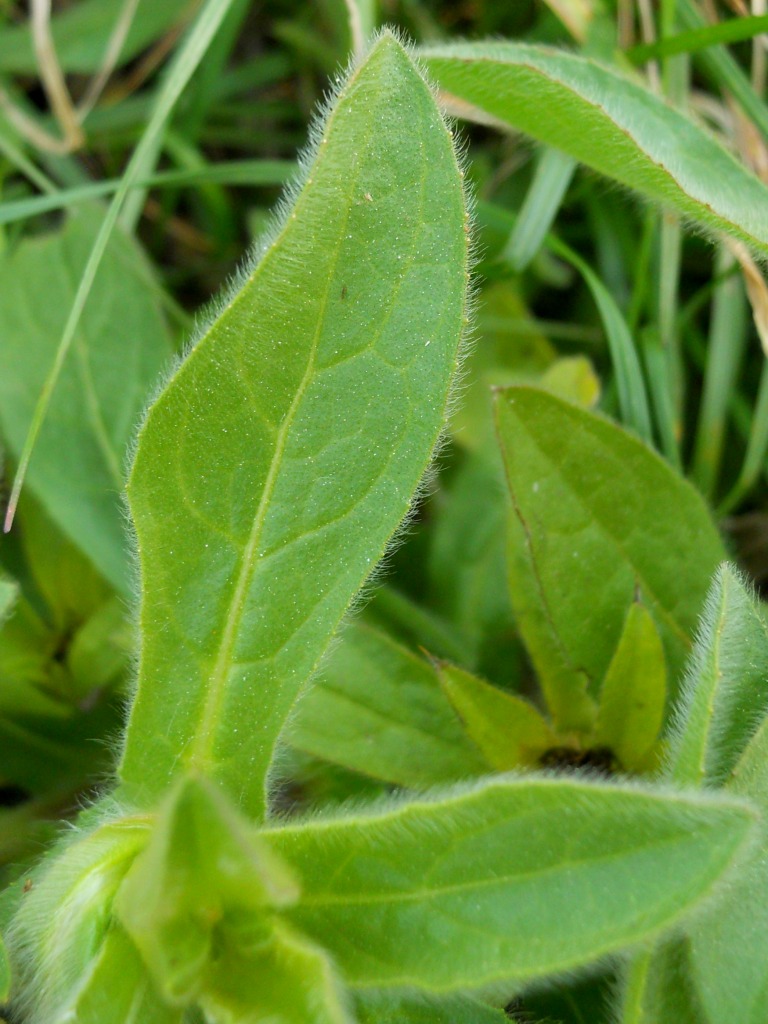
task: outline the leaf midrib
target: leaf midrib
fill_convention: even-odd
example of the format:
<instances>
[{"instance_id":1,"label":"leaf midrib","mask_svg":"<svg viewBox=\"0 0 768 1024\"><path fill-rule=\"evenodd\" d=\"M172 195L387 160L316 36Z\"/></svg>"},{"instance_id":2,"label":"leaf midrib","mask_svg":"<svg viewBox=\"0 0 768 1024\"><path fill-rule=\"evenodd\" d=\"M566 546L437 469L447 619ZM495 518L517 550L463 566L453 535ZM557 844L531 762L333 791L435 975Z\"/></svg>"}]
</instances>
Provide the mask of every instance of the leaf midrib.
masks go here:
<instances>
[{"instance_id":1,"label":"leaf midrib","mask_svg":"<svg viewBox=\"0 0 768 1024\"><path fill-rule=\"evenodd\" d=\"M330 261L325 290L318 313L317 324L304 374L276 438L274 451L249 537L241 558L241 566L226 616L226 623L213 670L209 678L199 724L185 760L188 767L205 772L210 764L216 731L215 726L219 717L233 660L233 654L245 608L247 595L258 558L258 549L289 435L297 413L315 372L315 363L336 266L352 205L348 204L339 230L333 257ZM258 266L252 280L256 280L288 231L292 220L289 214L281 231L274 240ZM312 166L294 207L294 213L322 159L322 144L318 149L318 159ZM338 104L323 130L323 138L327 137L342 105ZM350 179L348 194L352 195L363 163L362 156L358 161L356 176ZM347 88L347 98L353 93L354 77ZM373 129L369 124L366 141L365 152Z\"/></svg>"}]
</instances>

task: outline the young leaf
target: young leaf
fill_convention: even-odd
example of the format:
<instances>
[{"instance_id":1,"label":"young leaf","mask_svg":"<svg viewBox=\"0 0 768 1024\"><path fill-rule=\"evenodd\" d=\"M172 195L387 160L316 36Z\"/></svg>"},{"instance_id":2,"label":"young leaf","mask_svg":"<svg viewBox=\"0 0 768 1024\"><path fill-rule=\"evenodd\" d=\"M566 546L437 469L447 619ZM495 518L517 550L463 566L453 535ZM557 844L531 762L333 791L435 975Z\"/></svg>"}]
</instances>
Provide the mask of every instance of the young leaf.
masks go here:
<instances>
[{"instance_id":1,"label":"young leaf","mask_svg":"<svg viewBox=\"0 0 768 1024\"><path fill-rule=\"evenodd\" d=\"M413 997L399 994L363 992L359 994L356 1004L358 1024L509 1024L510 1019L502 1009L485 1005L470 997L458 996L438 1001L430 999L428 1003Z\"/></svg>"},{"instance_id":2,"label":"young leaf","mask_svg":"<svg viewBox=\"0 0 768 1024\"><path fill-rule=\"evenodd\" d=\"M765 684L768 677L768 630L755 600L737 570L725 563L718 571L707 599L700 630L683 686L683 690L673 729L668 760L668 775L680 784L721 783L739 757L745 745L768 706Z\"/></svg>"},{"instance_id":3,"label":"young leaf","mask_svg":"<svg viewBox=\"0 0 768 1024\"><path fill-rule=\"evenodd\" d=\"M643 86L589 59L541 47L501 42L481 42L427 47L419 54L456 112L472 119L473 108L560 150L595 170L635 190L711 230L725 231L764 253L768 252L768 189L695 122L670 106Z\"/></svg>"},{"instance_id":4,"label":"young leaf","mask_svg":"<svg viewBox=\"0 0 768 1024\"><path fill-rule=\"evenodd\" d=\"M221 951L200 1002L210 1024L259 1024L267 1021L279 1024L356 1024L346 1005L346 996L328 956L319 948L281 922L274 921L268 934L252 951L244 954L226 947Z\"/></svg>"},{"instance_id":5,"label":"young leaf","mask_svg":"<svg viewBox=\"0 0 768 1024\"><path fill-rule=\"evenodd\" d=\"M622 946L637 942L677 919L711 888L753 830L754 813L743 804L717 796L687 797L646 792L637 788L550 779L497 777L468 789L373 812L264 830L262 834L296 873L302 889L298 903L284 911L287 918L328 950L350 984L362 987L409 987L444 992L531 979L584 964Z\"/></svg>"},{"instance_id":6,"label":"young leaf","mask_svg":"<svg viewBox=\"0 0 768 1024\"><path fill-rule=\"evenodd\" d=\"M24 885L19 908L7 937L12 964L20 982L20 1004L35 1007L29 1024L61 1024L74 1020L96 1024L97 1018L78 1015L74 1010L105 956L113 958L103 947L112 931L112 904L116 893L133 860L146 842L149 834L149 822L146 818L134 817L110 822L58 845ZM122 968L114 964L107 970L112 984ZM133 969L123 962L123 970Z\"/></svg>"},{"instance_id":7,"label":"young leaf","mask_svg":"<svg viewBox=\"0 0 768 1024\"><path fill-rule=\"evenodd\" d=\"M611 748L624 770L633 771L642 768L657 738L664 719L666 696L666 670L663 646L653 619L642 603L634 601L629 609L619 641L602 685L596 723L594 744Z\"/></svg>"},{"instance_id":8,"label":"young leaf","mask_svg":"<svg viewBox=\"0 0 768 1024\"><path fill-rule=\"evenodd\" d=\"M621 995L621 1011L617 1019L621 1024L701 1024L709 1019L702 1008L691 972L689 941L685 937L674 936L637 955L630 965Z\"/></svg>"},{"instance_id":9,"label":"young leaf","mask_svg":"<svg viewBox=\"0 0 768 1024\"><path fill-rule=\"evenodd\" d=\"M732 877L721 897L695 919L690 929L692 950L693 971L708 1022L712 1024L763 1024L768 1018L768 962L764 953L768 947L768 864L765 854L768 842L768 720L764 719L733 771L727 789L735 794L748 797L761 810L762 822L759 839L754 845L748 862L741 864L738 877Z\"/></svg>"},{"instance_id":10,"label":"young leaf","mask_svg":"<svg viewBox=\"0 0 768 1024\"><path fill-rule=\"evenodd\" d=\"M128 487L142 569L142 647L138 686L121 771L126 794L141 806L153 802L176 774L189 770L214 777L256 818L264 812L266 779L278 734L354 595L380 557L405 512L440 430L464 321L467 267L466 218L462 185L450 137L431 94L397 40L385 34L343 85L324 124L304 183L269 246L204 334L153 406L142 430Z\"/></svg>"},{"instance_id":11,"label":"young leaf","mask_svg":"<svg viewBox=\"0 0 768 1024\"><path fill-rule=\"evenodd\" d=\"M519 697L507 693L458 667L444 663L439 666L440 682L447 696L465 727L468 735L475 743L492 769L500 771L537 764L542 753L556 744L556 739L545 719L531 703Z\"/></svg>"},{"instance_id":12,"label":"young leaf","mask_svg":"<svg viewBox=\"0 0 768 1024\"><path fill-rule=\"evenodd\" d=\"M185 778L169 796L159 814L149 844L130 869L115 902L115 912L138 949L167 1001L181 1005L195 998L206 984L210 965L220 954L220 947L229 937L226 932L236 931L243 912L253 914L255 930L267 907L282 905L296 898L295 884L274 855L252 835L250 830L210 783Z\"/></svg>"},{"instance_id":13,"label":"young leaf","mask_svg":"<svg viewBox=\"0 0 768 1024\"><path fill-rule=\"evenodd\" d=\"M125 594L128 590L122 501L126 449L151 386L171 355L170 338L152 288L150 274L134 241L117 233L108 247L69 359L64 366L29 467L28 486L58 528L79 548L110 583ZM85 207L72 214L60 232L26 240L0 260L0 364L14 366L14 374L0 374L0 427L10 452L19 455L80 275L103 217L99 207Z\"/></svg>"},{"instance_id":14,"label":"young leaf","mask_svg":"<svg viewBox=\"0 0 768 1024\"><path fill-rule=\"evenodd\" d=\"M638 588L664 643L669 678L674 680L684 664L709 581L725 551L700 495L642 442L609 421L533 388L515 387L496 396L497 424L513 508L510 518L509 570L512 600L522 634L537 669L556 726L590 731L592 710L588 699L606 674L623 629L625 617Z\"/></svg>"},{"instance_id":15,"label":"young leaf","mask_svg":"<svg viewBox=\"0 0 768 1024\"><path fill-rule=\"evenodd\" d=\"M183 1010L167 1005L158 993L138 952L124 932L118 927L114 927L107 933L88 978L75 994L73 1002L56 1016L39 1024L67 1024L76 1020L78 1024L182 1024Z\"/></svg>"},{"instance_id":16,"label":"young leaf","mask_svg":"<svg viewBox=\"0 0 768 1024\"><path fill-rule=\"evenodd\" d=\"M288 728L287 740L296 748L358 772L402 786L418 789L482 774L488 767L465 733L440 688L435 669L422 658L415 656L383 633L363 624L353 624L345 630L342 641L326 663L321 677L301 701Z\"/></svg>"}]
</instances>

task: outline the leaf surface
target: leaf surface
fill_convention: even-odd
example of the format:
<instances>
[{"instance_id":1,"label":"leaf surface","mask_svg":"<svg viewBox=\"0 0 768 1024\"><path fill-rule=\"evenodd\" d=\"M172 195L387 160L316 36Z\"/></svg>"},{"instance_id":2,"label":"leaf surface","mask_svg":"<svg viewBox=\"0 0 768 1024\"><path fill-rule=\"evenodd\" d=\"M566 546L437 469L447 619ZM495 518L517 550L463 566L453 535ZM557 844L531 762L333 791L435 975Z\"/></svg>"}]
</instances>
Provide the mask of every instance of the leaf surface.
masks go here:
<instances>
[{"instance_id":1,"label":"leaf surface","mask_svg":"<svg viewBox=\"0 0 768 1024\"><path fill-rule=\"evenodd\" d=\"M706 131L638 83L589 59L537 46L500 42L480 42L427 47L419 51L422 60L445 94L453 111L472 119L473 109L558 148L591 168L710 229L725 231L764 253L768 252L768 190Z\"/></svg>"},{"instance_id":2,"label":"leaf surface","mask_svg":"<svg viewBox=\"0 0 768 1024\"><path fill-rule=\"evenodd\" d=\"M459 667L444 663L439 666L440 682L447 696L464 725L468 735L475 743L490 767L497 771L506 771L517 767L537 765L541 755L549 748L555 746L556 740L547 722L533 704L523 698L507 693Z\"/></svg>"},{"instance_id":3,"label":"leaf surface","mask_svg":"<svg viewBox=\"0 0 768 1024\"><path fill-rule=\"evenodd\" d=\"M75 339L56 388L30 464L27 484L57 527L79 548L110 583L125 595L129 592L122 497L126 451L151 387L171 356L170 338L144 260L135 242L116 232L107 249ZM14 374L0 374L0 429L11 453L18 457L83 269L103 215L98 207L85 207L69 217L62 231L26 240L0 260L0 363L14 367Z\"/></svg>"},{"instance_id":4,"label":"leaf surface","mask_svg":"<svg viewBox=\"0 0 768 1024\"><path fill-rule=\"evenodd\" d=\"M681 672L710 580L725 551L701 496L641 441L609 421L533 388L515 387L497 395L497 425L512 503L508 553L511 596L521 631L540 677L556 725L590 731L594 711L590 696L604 678L623 630L625 616L638 591L662 638L671 681Z\"/></svg>"},{"instance_id":5,"label":"leaf surface","mask_svg":"<svg viewBox=\"0 0 768 1024\"><path fill-rule=\"evenodd\" d=\"M378 630L356 623L345 630L342 640L324 668L320 679L300 702L287 734L289 742L296 748L358 772L402 786L419 789L481 774L488 766L464 732L441 688L434 668Z\"/></svg>"},{"instance_id":6,"label":"leaf surface","mask_svg":"<svg viewBox=\"0 0 768 1024\"><path fill-rule=\"evenodd\" d=\"M446 992L535 978L589 962L614 949L639 941L675 920L710 889L754 827L753 811L721 797L662 795L634 788L541 778L515 779L501 776L468 789L371 813L297 824L261 832L299 877L301 898L285 916L329 951L352 986L408 986Z\"/></svg>"},{"instance_id":7,"label":"leaf surface","mask_svg":"<svg viewBox=\"0 0 768 1024\"><path fill-rule=\"evenodd\" d=\"M723 781L737 760L768 704L768 630L756 601L735 567L725 563L718 571L707 599L701 626L684 683L680 706L677 712L668 759L668 775L680 784L718 783Z\"/></svg>"},{"instance_id":8,"label":"leaf surface","mask_svg":"<svg viewBox=\"0 0 768 1024\"><path fill-rule=\"evenodd\" d=\"M619 642L602 685L597 717L595 741L596 745L609 747L616 755L622 767L630 772L641 768L657 739L664 719L666 696L666 668L663 646L652 616L640 602L636 601L629 608Z\"/></svg>"},{"instance_id":9,"label":"leaf surface","mask_svg":"<svg viewBox=\"0 0 768 1024\"><path fill-rule=\"evenodd\" d=\"M298 695L313 673L339 621L406 512L440 430L464 321L467 253L463 191L452 143L429 90L398 42L385 34L343 86L323 126L303 185L259 262L246 275L148 413L128 486L142 570L142 645L137 696L130 721L121 773L129 798L145 806L166 789L174 774L187 770L215 777L256 818L264 812L266 779L277 737Z\"/></svg>"},{"instance_id":10,"label":"leaf surface","mask_svg":"<svg viewBox=\"0 0 768 1024\"><path fill-rule=\"evenodd\" d=\"M425 1002L413 997L387 993L361 993L356 1004L358 1024L509 1024L509 1018L502 1009L485 1005L470 997L459 996L441 1000Z\"/></svg>"},{"instance_id":11,"label":"leaf surface","mask_svg":"<svg viewBox=\"0 0 768 1024\"><path fill-rule=\"evenodd\" d=\"M759 837L752 847L749 861L740 865L739 875L731 878L721 897L695 919L691 932L693 972L708 1021L712 1024L763 1024L768 1017L768 963L765 953L768 946L768 867L765 852L768 847L768 720L764 719L733 771L727 789L735 794L748 797L760 809L762 822Z\"/></svg>"}]
</instances>

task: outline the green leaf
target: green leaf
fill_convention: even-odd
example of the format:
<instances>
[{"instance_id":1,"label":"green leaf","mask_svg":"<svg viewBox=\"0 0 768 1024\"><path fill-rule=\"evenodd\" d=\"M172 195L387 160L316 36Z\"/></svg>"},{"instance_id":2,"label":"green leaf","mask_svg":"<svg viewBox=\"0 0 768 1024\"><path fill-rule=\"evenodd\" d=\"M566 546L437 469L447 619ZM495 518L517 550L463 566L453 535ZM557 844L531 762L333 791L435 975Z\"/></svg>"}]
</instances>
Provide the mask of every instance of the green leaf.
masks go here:
<instances>
[{"instance_id":1,"label":"green leaf","mask_svg":"<svg viewBox=\"0 0 768 1024\"><path fill-rule=\"evenodd\" d=\"M480 452L469 453L438 493L430 521L428 565L428 604L452 624L454 632L466 637L469 658L460 659L426 645L432 654L441 654L501 683L517 683L522 654L506 583L505 556L507 510L501 461ZM492 427L489 397L487 419Z\"/></svg>"},{"instance_id":2,"label":"green leaf","mask_svg":"<svg viewBox=\"0 0 768 1024\"><path fill-rule=\"evenodd\" d=\"M15 524L20 536L25 562L29 569L33 586L44 600L46 617L54 628L64 634L68 634L78 627L113 595L113 589L95 569L92 562L57 527L38 501L34 500L30 492L25 490L22 495Z\"/></svg>"},{"instance_id":3,"label":"green leaf","mask_svg":"<svg viewBox=\"0 0 768 1024\"><path fill-rule=\"evenodd\" d=\"M512 601L523 637L538 671L550 711L558 728L591 731L594 712L590 696L604 679L624 628L624 619L638 591L661 636L667 660L668 677L673 681L682 669L709 582L725 551L700 495L642 442L606 419L532 388L516 387L497 396L497 422L513 508L510 518L509 568Z\"/></svg>"},{"instance_id":4,"label":"green leaf","mask_svg":"<svg viewBox=\"0 0 768 1024\"><path fill-rule=\"evenodd\" d=\"M556 739L549 726L538 710L528 701L498 689L459 667L443 663L439 667L440 682L447 696L465 727L468 735L479 748L488 765L495 770L504 771L518 767L537 765L543 752L556 745Z\"/></svg>"},{"instance_id":5,"label":"green leaf","mask_svg":"<svg viewBox=\"0 0 768 1024\"><path fill-rule=\"evenodd\" d=\"M10 993L11 983L11 970L5 945L1 935L0 937L0 1005L5 1004Z\"/></svg>"},{"instance_id":6,"label":"green leaf","mask_svg":"<svg viewBox=\"0 0 768 1024\"><path fill-rule=\"evenodd\" d=\"M298 876L302 890L298 903L284 912L288 919L326 948L352 986L411 986L440 993L533 979L588 963L610 951L642 940L675 920L710 890L753 830L754 813L743 805L720 797L665 795L628 787L544 778L496 778L470 788L365 814L305 822L261 832Z\"/></svg>"},{"instance_id":7,"label":"green leaf","mask_svg":"<svg viewBox=\"0 0 768 1024\"><path fill-rule=\"evenodd\" d=\"M768 719L764 719L732 773L727 789L733 793L750 798L761 812L762 821L759 839L752 848L748 862L741 864L738 876L732 877L718 900L697 917L690 930L692 950L693 971L709 1024L762 1024L768 1017L768 963L765 956L768 940L768 864L765 854L768 838Z\"/></svg>"},{"instance_id":8,"label":"green leaf","mask_svg":"<svg viewBox=\"0 0 768 1024\"><path fill-rule=\"evenodd\" d=\"M290 1024L356 1024L346 1007L347 1000L330 960L324 952L281 922L277 921L272 924L269 934L247 955L224 948L200 1002L211 1024Z\"/></svg>"},{"instance_id":9,"label":"green leaf","mask_svg":"<svg viewBox=\"0 0 768 1024\"><path fill-rule=\"evenodd\" d=\"M621 1012L616 1019L622 1024L701 1024L709 1019L702 1008L691 972L689 941L685 937L675 936L660 942L652 948L637 955L631 964L621 992Z\"/></svg>"},{"instance_id":10,"label":"green leaf","mask_svg":"<svg viewBox=\"0 0 768 1024\"><path fill-rule=\"evenodd\" d=\"M594 743L611 749L624 769L633 771L643 768L657 739L664 719L666 696L666 668L663 646L652 616L641 602L635 600L629 608L621 635L601 688Z\"/></svg>"},{"instance_id":11,"label":"green leaf","mask_svg":"<svg viewBox=\"0 0 768 1024\"><path fill-rule=\"evenodd\" d=\"M30 465L28 485L56 526L85 554L104 577L125 595L128 589L122 498L124 457L149 390L171 354L170 339L143 258L135 242L116 233L107 250L70 355L65 364ZM103 216L99 208L87 207L72 215L58 233L28 239L0 260L0 363L14 366L14 374L0 374L0 428L11 452L19 455L81 273Z\"/></svg>"},{"instance_id":12,"label":"green leaf","mask_svg":"<svg viewBox=\"0 0 768 1024\"><path fill-rule=\"evenodd\" d=\"M72 1004L56 1017L50 1020L48 1024L67 1024L72 1021L82 1024L182 1024L183 1011L168 1005L159 995L135 947L119 927L113 927L106 936L88 979L78 992Z\"/></svg>"},{"instance_id":13,"label":"green leaf","mask_svg":"<svg viewBox=\"0 0 768 1024\"><path fill-rule=\"evenodd\" d=\"M732 43L749 39L768 31L768 15L732 18L725 21L669 36L651 43L636 45L626 51L626 55L634 64L640 64L650 60L682 53L690 53L714 45Z\"/></svg>"},{"instance_id":14,"label":"green leaf","mask_svg":"<svg viewBox=\"0 0 768 1024\"><path fill-rule=\"evenodd\" d=\"M19 1001L22 1005L33 999L36 1011L33 1023L58 1024L73 1020L96 1024L96 1018L82 1017L73 1011L105 955L111 960L113 953L105 953L104 945L112 928L112 905L115 894L132 862L149 837L149 819L136 816L108 822L85 834L75 833L60 840L37 869L25 882L20 906L7 937L14 971L18 966ZM119 965L112 965L107 972L112 984L119 973ZM97 808L92 813L96 818L105 809ZM125 970L134 970L130 964L124 964Z\"/></svg>"},{"instance_id":15,"label":"green leaf","mask_svg":"<svg viewBox=\"0 0 768 1024\"><path fill-rule=\"evenodd\" d=\"M764 253L768 252L768 190L701 127L639 84L586 58L541 47L501 42L436 45L418 52L456 112L472 119L473 108L560 150L597 171L713 231L724 231Z\"/></svg>"},{"instance_id":16,"label":"green leaf","mask_svg":"<svg viewBox=\"0 0 768 1024\"><path fill-rule=\"evenodd\" d=\"M0 578L0 625L10 615L18 596L18 586L15 581L3 578Z\"/></svg>"},{"instance_id":17,"label":"green leaf","mask_svg":"<svg viewBox=\"0 0 768 1024\"><path fill-rule=\"evenodd\" d=\"M318 680L299 704L287 732L287 740L299 750L387 782L416 789L482 774L487 766L465 734L441 690L435 669L381 632L362 624L349 625Z\"/></svg>"},{"instance_id":18,"label":"green leaf","mask_svg":"<svg viewBox=\"0 0 768 1024\"><path fill-rule=\"evenodd\" d=\"M765 684L768 673L768 631L758 606L745 580L733 566L726 564L719 569L707 599L699 633L686 676L670 742L667 774L680 784L720 783L735 763L768 706Z\"/></svg>"},{"instance_id":19,"label":"green leaf","mask_svg":"<svg viewBox=\"0 0 768 1024\"><path fill-rule=\"evenodd\" d=\"M184 778L168 797L159 814L149 844L136 860L122 884L115 905L117 915L139 950L167 1001L182 1005L198 995L206 985L210 965L220 954L220 946L243 928L259 933L265 909L292 901L297 895L295 884L274 855L252 835L252 831L209 782ZM246 920L249 914L254 918L253 925Z\"/></svg>"},{"instance_id":20,"label":"green leaf","mask_svg":"<svg viewBox=\"0 0 768 1024\"><path fill-rule=\"evenodd\" d=\"M464 321L467 255L464 196L452 144L430 92L395 38L385 34L343 86L321 130L307 177L257 265L249 271L151 409L141 433L128 489L142 568L142 648L138 686L121 773L127 795L140 806L153 802L176 774L190 770L217 778L252 816L264 814L266 777L279 733L300 691L306 686L344 613L402 518L440 430Z\"/></svg>"},{"instance_id":21,"label":"green leaf","mask_svg":"<svg viewBox=\"0 0 768 1024\"><path fill-rule=\"evenodd\" d=\"M100 69L104 60L106 44L124 7L122 0L80 0L76 4L58 13L50 22L57 59L66 72L92 73ZM120 52L120 64L125 64L179 22L190 10L190 0L166 0L161 4L140 2L133 17L125 42ZM25 23L18 25L3 25L0 31L0 68L3 72L33 74L38 71L38 61L35 54L29 25Z\"/></svg>"},{"instance_id":22,"label":"green leaf","mask_svg":"<svg viewBox=\"0 0 768 1024\"><path fill-rule=\"evenodd\" d=\"M356 1003L358 1024L509 1024L510 1019L503 1010L483 1004L472 998L461 996L426 1002L415 997L399 994L360 993Z\"/></svg>"}]
</instances>

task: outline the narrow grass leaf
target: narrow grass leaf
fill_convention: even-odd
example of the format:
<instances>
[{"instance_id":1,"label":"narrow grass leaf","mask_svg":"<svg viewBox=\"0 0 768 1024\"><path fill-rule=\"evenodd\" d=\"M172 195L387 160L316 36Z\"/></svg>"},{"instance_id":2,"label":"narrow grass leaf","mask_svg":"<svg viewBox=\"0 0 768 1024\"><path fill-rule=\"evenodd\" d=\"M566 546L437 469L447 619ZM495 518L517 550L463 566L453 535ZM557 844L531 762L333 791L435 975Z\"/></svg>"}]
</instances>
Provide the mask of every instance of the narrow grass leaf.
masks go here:
<instances>
[{"instance_id":1,"label":"narrow grass leaf","mask_svg":"<svg viewBox=\"0 0 768 1024\"><path fill-rule=\"evenodd\" d=\"M671 778L682 784L702 784L722 781L731 769L768 706L765 683L768 676L768 631L761 611L747 584L733 566L726 564L719 569L708 596L699 633L686 676L670 742L668 772Z\"/></svg>"},{"instance_id":2,"label":"narrow grass leaf","mask_svg":"<svg viewBox=\"0 0 768 1024\"><path fill-rule=\"evenodd\" d=\"M129 592L122 497L127 449L149 391L172 354L171 337L149 283L147 266L135 242L116 232L109 243L75 339L71 358L64 366L29 472L28 485L55 525L123 595ZM0 260L0 361L16 371L0 375L0 429L11 453L19 457L77 285L104 216L100 207L87 207L68 218L62 230L26 240Z\"/></svg>"},{"instance_id":3,"label":"narrow grass leaf","mask_svg":"<svg viewBox=\"0 0 768 1024\"><path fill-rule=\"evenodd\" d=\"M295 171L295 163L287 160L254 160L250 161L227 161L197 169L164 171L139 179L132 185L132 189L191 187L214 183L219 184L261 186L283 185ZM14 222L55 210L64 209L95 199L114 194L120 187L121 179L110 179L17 200L8 200L0 205L0 225Z\"/></svg>"},{"instance_id":4,"label":"narrow grass leaf","mask_svg":"<svg viewBox=\"0 0 768 1024\"><path fill-rule=\"evenodd\" d=\"M571 264L582 276L593 297L604 327L616 382L622 422L647 443L652 443L652 432L650 410L642 369L635 345L624 316L610 291L585 260L559 240L550 237L548 244L550 250Z\"/></svg>"},{"instance_id":5,"label":"narrow grass leaf","mask_svg":"<svg viewBox=\"0 0 768 1024\"><path fill-rule=\"evenodd\" d=\"M508 778L501 776L470 788L365 814L305 822L261 833L296 873L301 886L300 900L285 915L328 950L352 987L414 987L434 993L530 980L585 964L617 948L640 941L676 920L709 891L753 830L756 815L742 804L722 797L665 795L628 787L541 778Z\"/></svg>"},{"instance_id":6,"label":"narrow grass leaf","mask_svg":"<svg viewBox=\"0 0 768 1024\"><path fill-rule=\"evenodd\" d=\"M414 655L384 633L360 623L348 626L316 683L298 705L287 731L288 742L295 748L347 768L390 783L416 789L482 774L487 765L465 733L441 690L436 671L424 658Z\"/></svg>"},{"instance_id":7,"label":"narrow grass leaf","mask_svg":"<svg viewBox=\"0 0 768 1024\"><path fill-rule=\"evenodd\" d=\"M521 632L538 671L555 724L562 728L592 729L587 695L594 694L607 672L623 630L625 616L638 590L662 637L671 682L683 668L710 580L725 552L701 495L642 442L606 419L536 389L515 386L497 395L497 422L513 509L510 519L509 569L512 599Z\"/></svg>"},{"instance_id":8,"label":"narrow grass leaf","mask_svg":"<svg viewBox=\"0 0 768 1024\"><path fill-rule=\"evenodd\" d=\"M751 39L755 36L768 32L768 16L763 15L731 18L724 21L668 36L651 43L638 44L625 51L626 56L635 64L683 53L691 53L718 44L724 45Z\"/></svg>"},{"instance_id":9,"label":"narrow grass leaf","mask_svg":"<svg viewBox=\"0 0 768 1024\"><path fill-rule=\"evenodd\" d=\"M60 11L51 19L51 33L59 62L64 72L93 73L100 69L104 58L105 43L120 16L123 0L81 0L78 4ZM120 54L120 64L130 61L181 20L190 12L190 0L164 0L163 4L139 3ZM0 68L4 73L37 74L38 61L28 23L15 25L4 24L0 30Z\"/></svg>"},{"instance_id":10,"label":"narrow grass leaf","mask_svg":"<svg viewBox=\"0 0 768 1024\"><path fill-rule=\"evenodd\" d=\"M557 149L546 149L537 166L532 183L521 208L517 222L502 256L519 273L526 268L538 253L560 208L563 199L574 174L576 162Z\"/></svg>"},{"instance_id":11,"label":"narrow grass leaf","mask_svg":"<svg viewBox=\"0 0 768 1024\"><path fill-rule=\"evenodd\" d=\"M631 772L642 768L658 737L665 716L666 694L666 665L663 645L652 616L640 601L635 601L629 609L619 641L601 688L596 725L595 744L611 748L623 768Z\"/></svg>"},{"instance_id":12,"label":"narrow grass leaf","mask_svg":"<svg viewBox=\"0 0 768 1024\"><path fill-rule=\"evenodd\" d=\"M558 149L575 159L710 230L721 230L768 254L768 189L703 129L642 86L589 59L536 46L501 42L487 42L432 46L419 51L429 71L449 99L456 98L469 118L473 108Z\"/></svg>"},{"instance_id":13,"label":"narrow grass leaf","mask_svg":"<svg viewBox=\"0 0 768 1024\"><path fill-rule=\"evenodd\" d=\"M385 34L343 86L317 138L317 150L295 200L257 264L246 274L151 409L141 433L128 489L142 569L142 647L138 686L121 771L126 793L141 805L153 802L185 769L214 777L256 818L264 812L266 780L277 738L296 699L314 672L344 612L383 552L406 511L441 428L464 321L467 268L466 215L461 181L450 137L429 90L394 37Z\"/></svg>"}]
</instances>

